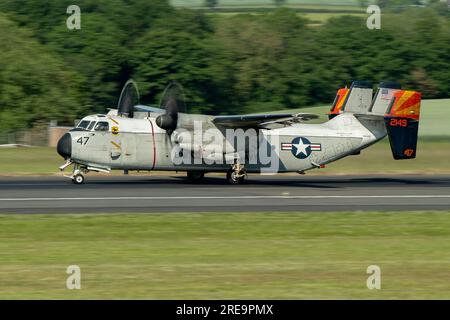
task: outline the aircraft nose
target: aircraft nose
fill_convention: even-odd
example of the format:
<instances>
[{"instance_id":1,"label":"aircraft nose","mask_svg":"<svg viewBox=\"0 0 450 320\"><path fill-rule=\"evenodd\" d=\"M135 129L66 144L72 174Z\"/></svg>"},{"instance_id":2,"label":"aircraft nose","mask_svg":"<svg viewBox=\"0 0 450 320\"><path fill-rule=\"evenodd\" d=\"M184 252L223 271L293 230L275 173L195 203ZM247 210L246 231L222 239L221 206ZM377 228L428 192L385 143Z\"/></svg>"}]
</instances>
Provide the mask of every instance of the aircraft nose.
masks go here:
<instances>
[{"instance_id":1,"label":"aircraft nose","mask_svg":"<svg viewBox=\"0 0 450 320\"><path fill-rule=\"evenodd\" d=\"M72 145L71 137L70 133L67 133L63 135L58 142L57 146L57 150L58 154L62 156L65 159L67 159L71 157Z\"/></svg>"}]
</instances>

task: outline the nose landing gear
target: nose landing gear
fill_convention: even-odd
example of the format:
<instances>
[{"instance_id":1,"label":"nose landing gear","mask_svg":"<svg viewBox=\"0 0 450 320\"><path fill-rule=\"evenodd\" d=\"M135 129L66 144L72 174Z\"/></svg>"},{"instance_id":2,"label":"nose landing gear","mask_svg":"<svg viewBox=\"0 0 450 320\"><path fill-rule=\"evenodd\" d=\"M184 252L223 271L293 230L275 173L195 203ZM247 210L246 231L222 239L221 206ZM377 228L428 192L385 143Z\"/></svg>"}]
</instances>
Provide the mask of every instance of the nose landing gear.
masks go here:
<instances>
[{"instance_id":1,"label":"nose landing gear","mask_svg":"<svg viewBox=\"0 0 450 320\"><path fill-rule=\"evenodd\" d=\"M87 173L87 170L83 168L82 168L78 165L74 165L74 168L73 173L71 177L73 183L76 184L83 184L85 180L84 173Z\"/></svg>"},{"instance_id":2,"label":"nose landing gear","mask_svg":"<svg viewBox=\"0 0 450 320\"><path fill-rule=\"evenodd\" d=\"M74 184L82 184L86 181L84 175L90 172L96 172L109 173L112 169L98 166L94 166L82 165L75 163L71 160L68 160L65 164L60 167L60 170L63 171L70 165L73 164L74 166L72 175L64 175L64 177L70 178Z\"/></svg>"},{"instance_id":3,"label":"nose landing gear","mask_svg":"<svg viewBox=\"0 0 450 320\"><path fill-rule=\"evenodd\" d=\"M109 173L111 170L111 168L81 164L76 163L70 159L65 163L65 164L59 167L61 171L63 171L68 167L73 164L73 170L72 175L64 175L64 177L70 178L74 184L83 184L85 181L85 175L90 172L96 172ZM124 170L128 171L128 169Z\"/></svg>"},{"instance_id":4,"label":"nose landing gear","mask_svg":"<svg viewBox=\"0 0 450 320\"><path fill-rule=\"evenodd\" d=\"M85 180L84 175L83 175L80 173L77 174L72 177L72 182L75 184L83 184Z\"/></svg>"},{"instance_id":5,"label":"nose landing gear","mask_svg":"<svg viewBox=\"0 0 450 320\"><path fill-rule=\"evenodd\" d=\"M64 177L70 178L74 184L83 184L85 180L84 174L88 173L88 169L77 164L74 164L73 171L72 175L64 175ZM60 170L63 171L69 166L74 163L73 162L73 161L69 159L65 164L59 167Z\"/></svg>"}]
</instances>

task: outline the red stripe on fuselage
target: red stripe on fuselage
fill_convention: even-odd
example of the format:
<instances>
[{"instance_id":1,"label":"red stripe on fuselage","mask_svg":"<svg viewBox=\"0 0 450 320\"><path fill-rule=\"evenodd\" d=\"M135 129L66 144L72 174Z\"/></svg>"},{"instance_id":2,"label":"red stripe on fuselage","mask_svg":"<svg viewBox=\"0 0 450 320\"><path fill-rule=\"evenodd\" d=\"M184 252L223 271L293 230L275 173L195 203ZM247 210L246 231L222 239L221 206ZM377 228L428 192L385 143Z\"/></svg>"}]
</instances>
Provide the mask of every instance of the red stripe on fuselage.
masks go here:
<instances>
[{"instance_id":1,"label":"red stripe on fuselage","mask_svg":"<svg viewBox=\"0 0 450 320\"><path fill-rule=\"evenodd\" d=\"M153 151L153 158L152 171L155 167L156 161L156 149L155 138L154 127L152 121L149 119L148 119L151 125L152 135Z\"/></svg>"}]
</instances>

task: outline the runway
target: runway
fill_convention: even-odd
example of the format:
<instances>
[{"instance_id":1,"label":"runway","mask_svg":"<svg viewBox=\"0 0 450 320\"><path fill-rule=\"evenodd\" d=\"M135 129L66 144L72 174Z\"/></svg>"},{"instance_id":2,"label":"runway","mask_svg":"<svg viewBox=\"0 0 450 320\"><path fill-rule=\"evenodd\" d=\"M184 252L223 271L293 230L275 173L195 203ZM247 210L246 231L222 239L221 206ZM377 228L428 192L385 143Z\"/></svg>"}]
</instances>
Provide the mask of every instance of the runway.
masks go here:
<instances>
[{"instance_id":1,"label":"runway","mask_svg":"<svg viewBox=\"0 0 450 320\"><path fill-rule=\"evenodd\" d=\"M314 176L294 176L288 175L266 176L250 175L244 185L234 186L226 184L225 178L217 176L207 177L202 184L191 184L182 176L122 176L118 175L106 176L87 176L84 185L73 185L69 179L62 177L28 177L0 178L0 213L108 213L127 212L131 213L190 212L233 212L334 211L403 210L450 210L450 176Z\"/></svg>"}]
</instances>

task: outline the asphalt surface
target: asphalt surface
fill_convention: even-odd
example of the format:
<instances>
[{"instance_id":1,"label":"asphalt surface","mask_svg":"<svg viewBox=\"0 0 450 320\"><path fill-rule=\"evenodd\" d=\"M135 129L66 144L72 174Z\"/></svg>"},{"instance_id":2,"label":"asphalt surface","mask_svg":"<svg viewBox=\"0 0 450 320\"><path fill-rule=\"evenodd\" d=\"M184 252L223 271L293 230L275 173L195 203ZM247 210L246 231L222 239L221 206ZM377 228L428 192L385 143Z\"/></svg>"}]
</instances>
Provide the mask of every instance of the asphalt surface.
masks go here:
<instances>
[{"instance_id":1,"label":"asphalt surface","mask_svg":"<svg viewBox=\"0 0 450 320\"><path fill-rule=\"evenodd\" d=\"M244 185L234 186L226 184L225 179L219 176L207 177L202 184L191 184L181 176L91 176L87 175L85 185L75 185L66 177L32 177L0 178L0 213L87 213L144 212L148 213L167 212L198 212L303 211L408 210L450 210L450 176L287 176L265 176L253 175L249 177Z\"/></svg>"}]
</instances>

